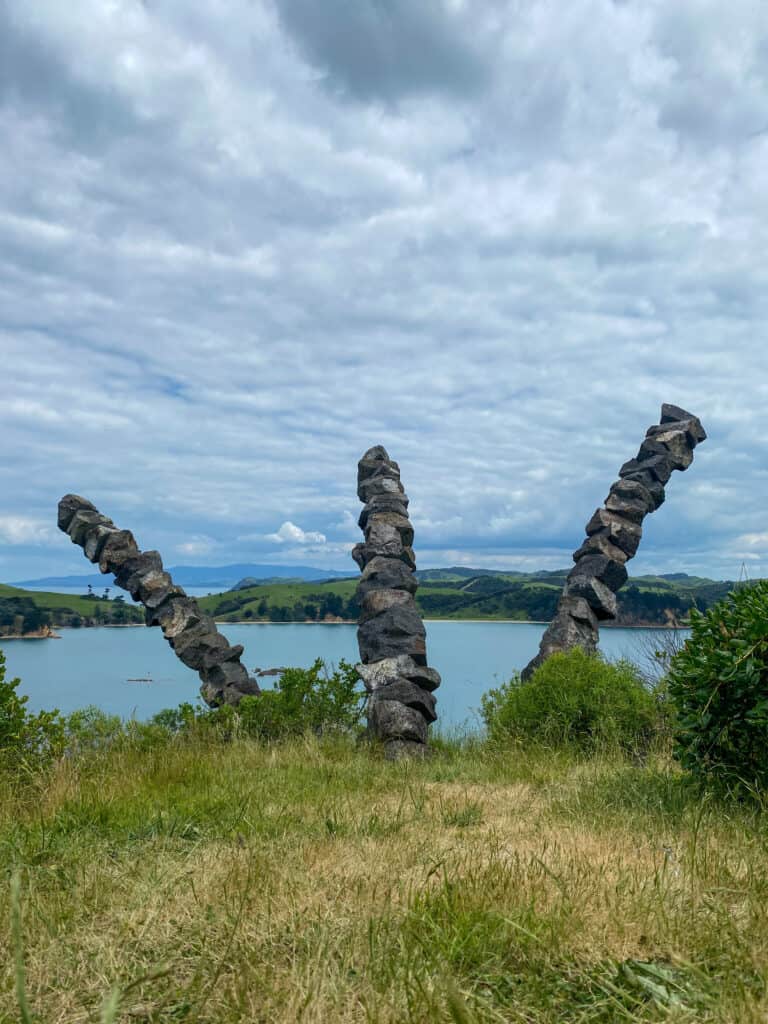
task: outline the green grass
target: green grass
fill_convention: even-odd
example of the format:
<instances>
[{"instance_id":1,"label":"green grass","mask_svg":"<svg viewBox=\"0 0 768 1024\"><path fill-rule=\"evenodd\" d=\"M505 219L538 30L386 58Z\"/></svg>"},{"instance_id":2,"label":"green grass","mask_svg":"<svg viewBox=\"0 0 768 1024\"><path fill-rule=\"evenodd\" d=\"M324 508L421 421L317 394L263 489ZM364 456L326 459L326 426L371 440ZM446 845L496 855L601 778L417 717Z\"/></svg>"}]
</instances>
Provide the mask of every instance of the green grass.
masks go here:
<instances>
[{"instance_id":1,"label":"green grass","mask_svg":"<svg viewBox=\"0 0 768 1024\"><path fill-rule=\"evenodd\" d=\"M369 748L311 738L275 746L192 735L146 751L125 745L108 752L65 759L48 775L0 780L0 946L13 954L0 958L0 1021L21 1021L19 990L34 1022L330 1022L463 1022L764 1021L768 1012L768 817L761 811L705 799L663 758L638 768L616 757L577 758L567 752L436 742L434 757L421 764L388 764Z\"/></svg>"},{"instance_id":2,"label":"green grass","mask_svg":"<svg viewBox=\"0 0 768 1024\"><path fill-rule=\"evenodd\" d=\"M31 591L0 584L0 599L9 598L31 598L38 607L44 610L52 612L67 609L83 616L92 615L95 603L94 599L76 595ZM112 586L112 595L121 593ZM110 586L109 581L104 586Z\"/></svg>"}]
</instances>

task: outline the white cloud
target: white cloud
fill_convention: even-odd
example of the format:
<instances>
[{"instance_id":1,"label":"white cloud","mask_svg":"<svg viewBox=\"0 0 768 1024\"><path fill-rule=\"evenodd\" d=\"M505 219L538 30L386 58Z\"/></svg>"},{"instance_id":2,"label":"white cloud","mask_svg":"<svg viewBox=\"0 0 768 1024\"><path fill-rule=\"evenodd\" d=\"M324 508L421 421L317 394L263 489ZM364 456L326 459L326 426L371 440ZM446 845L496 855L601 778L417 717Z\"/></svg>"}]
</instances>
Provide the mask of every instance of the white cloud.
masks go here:
<instances>
[{"instance_id":1,"label":"white cloud","mask_svg":"<svg viewBox=\"0 0 768 1024\"><path fill-rule=\"evenodd\" d=\"M49 525L42 521L22 516L0 516L0 543L10 545L44 545L50 543L53 531Z\"/></svg>"},{"instance_id":2,"label":"white cloud","mask_svg":"<svg viewBox=\"0 0 768 1024\"><path fill-rule=\"evenodd\" d=\"M566 565L590 515L666 400L700 414L710 435L689 472L672 478L666 503L649 521L635 567L733 573L745 549L768 571L768 549L741 539L763 530L768 483L764 454L768 440L768 194L763 183L768 150L768 23L755 0L614 3L609 0L414 4L361 2L353 23L377 55L370 63L304 0L231 0L226 18L211 0L141 4L0 2L0 351L5 399L1 404L0 523L37 524L1 528L6 578L30 578L35 545L51 540L42 572L83 571L70 543L55 528L56 501L67 490L83 493L148 546L189 558L213 554L224 561L306 558L349 569L348 541L356 538L355 462L369 445L383 442L402 466L421 565L448 559L476 565Z\"/></svg>"},{"instance_id":3,"label":"white cloud","mask_svg":"<svg viewBox=\"0 0 768 1024\"><path fill-rule=\"evenodd\" d=\"M319 532L306 532L298 526L287 520L275 533L268 534L266 539L275 543L281 544L286 543L304 545L321 545L326 543L326 536Z\"/></svg>"}]
</instances>

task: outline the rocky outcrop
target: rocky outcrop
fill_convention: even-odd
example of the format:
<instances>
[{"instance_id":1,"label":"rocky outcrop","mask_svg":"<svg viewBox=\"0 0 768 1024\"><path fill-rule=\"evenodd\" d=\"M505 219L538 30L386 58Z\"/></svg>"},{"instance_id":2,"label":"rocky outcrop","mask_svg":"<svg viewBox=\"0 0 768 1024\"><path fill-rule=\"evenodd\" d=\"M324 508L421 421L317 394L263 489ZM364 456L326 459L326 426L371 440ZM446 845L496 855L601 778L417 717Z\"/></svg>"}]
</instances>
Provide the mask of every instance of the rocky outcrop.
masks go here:
<instances>
[{"instance_id":1,"label":"rocky outcrop","mask_svg":"<svg viewBox=\"0 0 768 1024\"><path fill-rule=\"evenodd\" d=\"M120 529L108 518L99 513L93 504L78 495L68 494L58 504L58 525L84 552L89 561L98 564L101 572L114 574L116 584L145 606L147 626L160 626L165 637L183 663L198 672L202 681L201 694L208 705L237 704L243 696L259 694L259 688L239 660L244 648L240 645L231 646L217 628L214 619L202 611L196 601L176 585L164 568L158 551L141 551L130 531Z\"/></svg>"},{"instance_id":2,"label":"rocky outcrop","mask_svg":"<svg viewBox=\"0 0 768 1024\"><path fill-rule=\"evenodd\" d=\"M616 618L616 593L627 580L626 562L636 554L642 535L642 523L646 515L658 509L665 499L664 488L675 470L685 471L693 460L693 449L707 437L699 419L677 406L663 404L660 423L649 428L637 456L621 466L618 480L612 485L604 506L595 512L586 527L587 538L573 556L575 564L567 579L555 616L542 637L539 653L521 673L524 680L551 654L578 646L591 653L596 651L599 635L599 622Z\"/></svg>"},{"instance_id":3,"label":"rocky outcrop","mask_svg":"<svg viewBox=\"0 0 768 1024\"><path fill-rule=\"evenodd\" d=\"M358 465L358 497L365 504L358 521L366 539L352 550L352 555L362 572L356 594L361 608L358 632L358 640L361 662L356 668L368 691L368 720L370 733L384 743L387 756L394 758L406 755L423 754L426 748L429 724L436 720L434 691L440 684L440 674L427 666L425 629L414 600L418 583L414 573L413 530L407 514L408 500L401 483L398 463L391 460L383 447L377 446L365 452Z\"/></svg>"}]
</instances>

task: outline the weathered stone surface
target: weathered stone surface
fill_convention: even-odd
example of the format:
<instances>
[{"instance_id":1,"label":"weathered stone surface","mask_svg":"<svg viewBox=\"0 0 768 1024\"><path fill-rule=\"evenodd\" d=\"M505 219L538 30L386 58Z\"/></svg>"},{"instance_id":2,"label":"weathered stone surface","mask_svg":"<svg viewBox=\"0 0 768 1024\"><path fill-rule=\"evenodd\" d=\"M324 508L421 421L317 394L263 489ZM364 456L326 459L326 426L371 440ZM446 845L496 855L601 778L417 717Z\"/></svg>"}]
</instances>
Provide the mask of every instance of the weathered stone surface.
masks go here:
<instances>
[{"instance_id":1,"label":"weathered stone surface","mask_svg":"<svg viewBox=\"0 0 768 1024\"><path fill-rule=\"evenodd\" d=\"M637 550L642 536L642 529L640 525L615 512L605 509L598 509L587 524L586 532L589 537L599 534L603 535L614 545L624 551L628 558L633 557Z\"/></svg>"},{"instance_id":2,"label":"weathered stone surface","mask_svg":"<svg viewBox=\"0 0 768 1024\"><path fill-rule=\"evenodd\" d=\"M583 598L593 611L598 620L613 619L616 615L616 597L613 591L605 584L594 577L586 575L570 575L566 583L565 592L567 596L573 596Z\"/></svg>"},{"instance_id":3,"label":"weathered stone surface","mask_svg":"<svg viewBox=\"0 0 768 1024\"><path fill-rule=\"evenodd\" d=\"M93 504L81 496L74 494L67 494L59 501L57 524L60 530L67 532L70 524L76 512L83 511L98 512Z\"/></svg>"},{"instance_id":4,"label":"weathered stone surface","mask_svg":"<svg viewBox=\"0 0 768 1024\"><path fill-rule=\"evenodd\" d=\"M382 547L398 540L402 548L410 548L414 538L414 532L407 515L391 512L380 512L370 520L365 530L366 543L372 547Z\"/></svg>"},{"instance_id":5,"label":"weathered stone surface","mask_svg":"<svg viewBox=\"0 0 768 1024\"><path fill-rule=\"evenodd\" d=\"M361 624L358 629L358 642L361 659L365 664L382 658L395 657L399 654L409 654L418 664L426 664L426 654L425 631L421 618L415 607L396 606Z\"/></svg>"},{"instance_id":6,"label":"weathered stone surface","mask_svg":"<svg viewBox=\"0 0 768 1024\"><path fill-rule=\"evenodd\" d=\"M139 549L131 532L127 530L117 530L105 540L99 559L99 568L102 573L118 573L123 564L129 559L135 557L139 554Z\"/></svg>"},{"instance_id":7,"label":"weathered stone surface","mask_svg":"<svg viewBox=\"0 0 768 1024\"><path fill-rule=\"evenodd\" d=\"M388 477L377 476L363 481L360 485L358 491L360 499L366 503L375 497L382 496L400 495L404 493L402 485L399 481Z\"/></svg>"},{"instance_id":8,"label":"weathered stone surface","mask_svg":"<svg viewBox=\"0 0 768 1024\"><path fill-rule=\"evenodd\" d=\"M385 687L376 690L372 696L371 701L385 700L390 701L398 701L406 706L420 711L429 723L436 721L436 700L432 693L405 679L400 679L394 681Z\"/></svg>"},{"instance_id":9,"label":"weathered stone surface","mask_svg":"<svg viewBox=\"0 0 768 1024\"><path fill-rule=\"evenodd\" d=\"M403 589L413 594L417 591L418 583L411 569L402 561L384 557L374 557L365 565L357 591L357 595L361 602L366 593L373 589Z\"/></svg>"},{"instance_id":10,"label":"weathered stone surface","mask_svg":"<svg viewBox=\"0 0 768 1024\"><path fill-rule=\"evenodd\" d=\"M672 423L685 423L691 446L693 447L707 439L707 435L703 427L699 418L674 405L663 404L660 425L666 425Z\"/></svg>"},{"instance_id":11,"label":"weathered stone surface","mask_svg":"<svg viewBox=\"0 0 768 1024\"><path fill-rule=\"evenodd\" d=\"M100 526L108 526L113 525L111 521L102 516L98 511L94 511L79 509L72 517L66 532L68 533L73 543L82 546L84 542L89 529Z\"/></svg>"},{"instance_id":12,"label":"weathered stone surface","mask_svg":"<svg viewBox=\"0 0 768 1024\"><path fill-rule=\"evenodd\" d=\"M163 571L163 564L160 554L156 551L147 551L141 552L137 550L136 553L125 559L114 574L116 584L121 588L129 591L135 600L139 600L139 588L142 578L147 575Z\"/></svg>"},{"instance_id":13,"label":"weathered stone surface","mask_svg":"<svg viewBox=\"0 0 768 1024\"><path fill-rule=\"evenodd\" d=\"M568 577L554 618L543 635L538 654L522 672L525 679L552 653L578 646L589 652L596 650L598 637L598 620L615 619L617 608L616 593L627 580L626 561L635 554L642 535L641 525L645 516L659 508L665 499L664 486L675 469L684 470L692 463L694 447L707 437L697 418L678 407L663 405L660 423L650 428L636 458L624 463L619 473L619 480L612 485L604 507L595 512L586 527L587 539L574 553L574 567Z\"/></svg>"},{"instance_id":14,"label":"weathered stone surface","mask_svg":"<svg viewBox=\"0 0 768 1024\"><path fill-rule=\"evenodd\" d=\"M615 593L624 585L628 577L627 570L623 561L615 561L603 554L592 553L584 556L578 562L580 574L594 577Z\"/></svg>"},{"instance_id":15,"label":"weathered stone surface","mask_svg":"<svg viewBox=\"0 0 768 1024\"><path fill-rule=\"evenodd\" d=\"M107 539L112 533L116 532L116 528L112 525L100 524L92 527L87 531L83 548L85 554L89 561L96 563L98 562Z\"/></svg>"},{"instance_id":16,"label":"weathered stone surface","mask_svg":"<svg viewBox=\"0 0 768 1024\"><path fill-rule=\"evenodd\" d=\"M361 600L361 613L359 621L362 623L380 614L389 608L398 605L413 605L414 601L413 597L408 591L392 589L370 590Z\"/></svg>"},{"instance_id":17,"label":"weathered stone surface","mask_svg":"<svg viewBox=\"0 0 768 1024\"><path fill-rule=\"evenodd\" d=\"M421 744L426 744L428 732L428 724L422 713L395 700L378 700L369 704L368 715L369 728L374 736L386 741L399 740L406 740Z\"/></svg>"},{"instance_id":18,"label":"weathered stone surface","mask_svg":"<svg viewBox=\"0 0 768 1024\"><path fill-rule=\"evenodd\" d=\"M157 551L140 551L131 532L119 529L84 498L69 494L59 502L58 519L59 527L81 546L90 560L98 563L102 573L113 572L117 586L127 590L145 605L147 626L160 625L166 638L182 662L198 671L203 682L201 693L214 706L224 703L236 704L244 695L259 694L259 688L239 660L243 652L242 645L231 646L219 632L213 619L202 611L194 600L186 596L182 588L174 585L170 575L163 570L162 559Z\"/></svg>"},{"instance_id":19,"label":"weathered stone surface","mask_svg":"<svg viewBox=\"0 0 768 1024\"><path fill-rule=\"evenodd\" d=\"M409 655L401 655L394 657L381 659L366 665L360 664L355 666L369 693L389 684L400 678L405 678L414 682L423 689L434 691L439 685L441 680L438 671L426 666L418 665Z\"/></svg>"},{"instance_id":20,"label":"weathered stone surface","mask_svg":"<svg viewBox=\"0 0 768 1024\"><path fill-rule=\"evenodd\" d=\"M357 669L371 695L368 707L369 729L373 735L384 741L388 756L404 756L425 746L429 722L435 720L435 700L431 693L440 684L440 675L426 666L426 646L424 626L412 596L417 588L412 527L407 514L408 500L403 490L398 466L379 445L365 453L358 466L358 495L365 505L358 521L366 541L354 547L352 556L363 571L356 593L361 608L358 630L358 642L362 664Z\"/></svg>"},{"instance_id":21,"label":"weathered stone surface","mask_svg":"<svg viewBox=\"0 0 768 1024\"><path fill-rule=\"evenodd\" d=\"M365 531L368 521L372 515L379 513L390 512L407 517L408 498L403 494L398 496L394 495L387 495L374 497L363 507L358 520L358 525L361 530Z\"/></svg>"}]
</instances>

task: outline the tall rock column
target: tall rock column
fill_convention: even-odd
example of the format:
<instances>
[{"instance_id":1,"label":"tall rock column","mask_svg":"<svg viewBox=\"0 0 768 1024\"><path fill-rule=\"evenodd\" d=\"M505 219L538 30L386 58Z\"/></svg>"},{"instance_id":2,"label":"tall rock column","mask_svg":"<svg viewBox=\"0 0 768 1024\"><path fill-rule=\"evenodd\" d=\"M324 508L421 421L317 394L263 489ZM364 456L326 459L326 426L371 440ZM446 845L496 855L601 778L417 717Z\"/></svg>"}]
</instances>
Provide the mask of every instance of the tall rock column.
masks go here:
<instances>
[{"instance_id":1,"label":"tall rock column","mask_svg":"<svg viewBox=\"0 0 768 1024\"><path fill-rule=\"evenodd\" d=\"M160 554L156 551L140 551L131 531L119 529L91 503L78 495L68 494L58 504L58 527L82 548L87 558L98 565L102 573L114 573L116 584L145 606L147 626L159 626L172 648L183 663L198 672L202 682L200 693L212 708L225 704L236 705L244 695L259 695L260 689L240 661L243 645L231 646L217 628L214 619L202 611L196 601L185 593L164 570Z\"/></svg>"},{"instance_id":2,"label":"tall rock column","mask_svg":"<svg viewBox=\"0 0 768 1024\"><path fill-rule=\"evenodd\" d=\"M408 499L401 484L399 468L382 446L367 450L358 464L358 497L365 504L358 521L366 540L353 549L352 556L362 571L356 594L361 608L358 632L358 640L361 662L356 668L368 691L368 721L371 734L384 742L387 756L392 758L423 753L426 748L429 724L436 720L434 691L440 684L439 672L427 666L425 629L414 600L418 582L414 574L413 530L407 514Z\"/></svg>"},{"instance_id":3,"label":"tall rock column","mask_svg":"<svg viewBox=\"0 0 768 1024\"><path fill-rule=\"evenodd\" d=\"M617 611L616 593L627 580L626 562L634 556L641 540L643 518L659 508L666 498L664 489L674 470L685 471L693 460L693 449L707 436L698 418L676 406L663 404L660 423L649 428L637 456L621 466L618 480L612 485L604 506L595 512L586 527L587 539L573 555L575 565L568 577L554 618L543 635L538 654L521 673L523 679L528 678L537 667L552 654L579 646L589 653L596 652L599 635L599 622L614 619Z\"/></svg>"}]
</instances>

